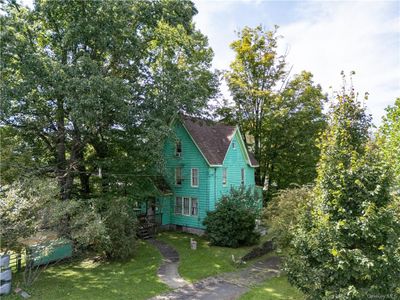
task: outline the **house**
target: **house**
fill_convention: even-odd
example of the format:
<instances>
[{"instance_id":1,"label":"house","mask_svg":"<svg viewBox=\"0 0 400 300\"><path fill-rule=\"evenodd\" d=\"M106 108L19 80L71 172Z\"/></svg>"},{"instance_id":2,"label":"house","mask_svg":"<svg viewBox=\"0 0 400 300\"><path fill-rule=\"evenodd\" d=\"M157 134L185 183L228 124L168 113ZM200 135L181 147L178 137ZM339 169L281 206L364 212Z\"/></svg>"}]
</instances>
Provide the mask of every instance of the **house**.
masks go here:
<instances>
[{"instance_id":1,"label":"house","mask_svg":"<svg viewBox=\"0 0 400 300\"><path fill-rule=\"evenodd\" d=\"M251 153L247 151L240 132L237 126L230 126L200 119L181 115L172 125L176 136L167 140L164 147L165 167L165 179L170 188L169 192L155 198L155 204L148 206L154 208L154 213L161 217L161 227L199 234L203 234L205 228L203 222L207 212L215 209L217 203L221 196L230 192L231 187L238 187L242 185L259 190L255 183L255 168L258 167L258 163Z\"/></svg>"}]
</instances>

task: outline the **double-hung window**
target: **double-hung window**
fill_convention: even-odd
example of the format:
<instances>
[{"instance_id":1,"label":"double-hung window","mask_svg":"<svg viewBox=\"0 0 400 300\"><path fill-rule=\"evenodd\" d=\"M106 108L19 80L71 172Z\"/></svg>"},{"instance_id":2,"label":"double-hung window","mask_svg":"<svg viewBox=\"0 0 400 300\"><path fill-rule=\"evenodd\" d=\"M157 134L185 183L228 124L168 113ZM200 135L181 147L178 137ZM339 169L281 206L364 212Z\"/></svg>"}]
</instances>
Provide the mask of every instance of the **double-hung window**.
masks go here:
<instances>
[{"instance_id":1,"label":"double-hung window","mask_svg":"<svg viewBox=\"0 0 400 300\"><path fill-rule=\"evenodd\" d=\"M182 185L182 168L180 167L176 167L175 172L175 184L178 185Z\"/></svg>"},{"instance_id":2,"label":"double-hung window","mask_svg":"<svg viewBox=\"0 0 400 300\"><path fill-rule=\"evenodd\" d=\"M194 187L198 187L199 185L199 178L198 169L196 168L192 168L191 171L191 186Z\"/></svg>"},{"instance_id":3,"label":"double-hung window","mask_svg":"<svg viewBox=\"0 0 400 300\"><path fill-rule=\"evenodd\" d=\"M191 198L191 215L193 216L197 216L198 214L198 203L197 198Z\"/></svg>"},{"instance_id":4,"label":"double-hung window","mask_svg":"<svg viewBox=\"0 0 400 300\"><path fill-rule=\"evenodd\" d=\"M183 200L183 213L181 214L186 215L190 215L190 198L188 197L184 197Z\"/></svg>"},{"instance_id":5,"label":"double-hung window","mask_svg":"<svg viewBox=\"0 0 400 300\"><path fill-rule=\"evenodd\" d=\"M176 197L175 202L175 214L177 215L181 215L182 213L182 197Z\"/></svg>"},{"instance_id":6,"label":"double-hung window","mask_svg":"<svg viewBox=\"0 0 400 300\"><path fill-rule=\"evenodd\" d=\"M222 171L222 184L225 186L227 183L227 168L223 168Z\"/></svg>"},{"instance_id":7,"label":"double-hung window","mask_svg":"<svg viewBox=\"0 0 400 300\"><path fill-rule=\"evenodd\" d=\"M197 216L198 214L198 199L194 197L176 197L175 200L175 207L174 209L175 215L193 216Z\"/></svg>"}]
</instances>

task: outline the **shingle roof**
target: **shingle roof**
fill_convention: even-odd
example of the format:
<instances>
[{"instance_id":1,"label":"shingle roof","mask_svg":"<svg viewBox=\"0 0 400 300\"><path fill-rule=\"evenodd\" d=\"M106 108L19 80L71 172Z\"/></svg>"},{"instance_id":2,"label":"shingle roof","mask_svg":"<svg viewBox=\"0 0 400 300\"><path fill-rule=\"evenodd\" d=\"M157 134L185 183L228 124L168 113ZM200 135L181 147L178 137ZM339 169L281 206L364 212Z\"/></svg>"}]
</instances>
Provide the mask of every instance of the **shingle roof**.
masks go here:
<instances>
[{"instance_id":1,"label":"shingle roof","mask_svg":"<svg viewBox=\"0 0 400 300\"><path fill-rule=\"evenodd\" d=\"M186 116L180 116L185 127L211 166L212 165L222 165L227 151L236 131L236 127L197 118ZM250 156L251 165L258 166L258 162L255 160L254 156Z\"/></svg>"}]
</instances>

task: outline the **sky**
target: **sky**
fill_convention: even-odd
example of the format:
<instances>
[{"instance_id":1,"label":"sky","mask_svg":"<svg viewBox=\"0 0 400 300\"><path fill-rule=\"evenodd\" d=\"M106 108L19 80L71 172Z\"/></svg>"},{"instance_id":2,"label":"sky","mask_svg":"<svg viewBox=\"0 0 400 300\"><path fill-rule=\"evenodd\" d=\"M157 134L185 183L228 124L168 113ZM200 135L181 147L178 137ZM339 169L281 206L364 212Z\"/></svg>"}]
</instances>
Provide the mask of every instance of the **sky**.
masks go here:
<instances>
[{"instance_id":1,"label":"sky","mask_svg":"<svg viewBox=\"0 0 400 300\"><path fill-rule=\"evenodd\" d=\"M214 52L213 68L228 70L235 53L230 49L229 44L236 39L236 32L245 26L253 27L260 25L269 30L275 25L279 25L278 34L284 36L280 40L279 49L282 54L288 49L287 63L289 67L293 67L291 74L297 74L303 70L310 71L314 76L314 82L321 84L323 90L330 95L342 87L342 79L340 74L342 70L347 74L354 70L353 85L363 98L365 91L370 94L367 102L368 112L372 114L374 124L379 125L385 108L389 105L393 105L396 98L400 96L400 1L306 1L217 0L194 0L198 13L194 19L197 26L209 39L209 43ZM223 96L229 100L230 96L225 83L222 87Z\"/></svg>"},{"instance_id":2,"label":"sky","mask_svg":"<svg viewBox=\"0 0 400 300\"><path fill-rule=\"evenodd\" d=\"M400 96L400 1L277 1L255 0L194 0L198 13L194 18L197 28L208 37L210 45L214 51L213 69L227 70L235 55L228 45L237 38L235 32L246 26L254 27L260 25L267 29L272 29L275 24L279 26L278 34L284 37L280 39L279 50L281 54L288 50L287 63L292 69L292 76L304 70L309 71L314 75L314 82L320 84L325 92L331 95L333 91L339 91L342 85L341 70L348 74L352 71L356 72L353 81L355 89L363 96L365 92L369 92L369 99L366 103L368 112L372 114L374 124L379 125L388 105L393 105L396 98ZM223 98L232 99L225 83L221 87ZM32 0L23 0L24 5L32 6Z\"/></svg>"}]
</instances>

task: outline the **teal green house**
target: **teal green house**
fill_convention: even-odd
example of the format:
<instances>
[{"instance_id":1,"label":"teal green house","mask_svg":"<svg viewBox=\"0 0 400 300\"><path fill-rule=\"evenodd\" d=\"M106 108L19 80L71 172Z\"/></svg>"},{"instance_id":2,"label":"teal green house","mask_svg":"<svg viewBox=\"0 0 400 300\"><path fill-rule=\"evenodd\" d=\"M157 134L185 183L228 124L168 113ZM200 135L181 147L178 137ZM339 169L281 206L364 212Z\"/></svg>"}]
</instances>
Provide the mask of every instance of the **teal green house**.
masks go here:
<instances>
[{"instance_id":1,"label":"teal green house","mask_svg":"<svg viewBox=\"0 0 400 300\"><path fill-rule=\"evenodd\" d=\"M228 193L232 187L238 187L242 185L259 190L255 183L255 168L258 167L258 163L253 156L246 148L239 130L237 126L230 126L219 123L181 115L172 125L175 135L166 141L164 147L165 169L165 179L169 187L169 192L155 198L154 213L161 216L161 227L168 229L179 230L200 234L204 232L203 221L208 211L214 210L221 196Z\"/></svg>"}]
</instances>

